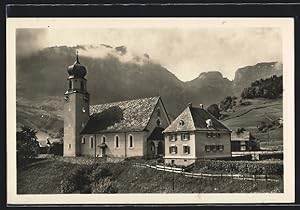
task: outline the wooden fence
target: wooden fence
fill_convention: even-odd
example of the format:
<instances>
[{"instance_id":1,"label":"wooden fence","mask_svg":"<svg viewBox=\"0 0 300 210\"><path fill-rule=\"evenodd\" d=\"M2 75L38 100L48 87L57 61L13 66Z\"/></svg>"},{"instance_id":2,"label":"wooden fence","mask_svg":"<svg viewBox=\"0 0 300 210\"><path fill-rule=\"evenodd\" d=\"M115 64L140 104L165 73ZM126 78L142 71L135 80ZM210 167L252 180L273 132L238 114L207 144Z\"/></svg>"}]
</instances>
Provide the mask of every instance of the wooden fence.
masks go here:
<instances>
[{"instance_id":1,"label":"wooden fence","mask_svg":"<svg viewBox=\"0 0 300 210\"><path fill-rule=\"evenodd\" d=\"M239 174L219 174L199 173L187 172L183 169L182 168L170 167L162 165L153 165L137 163L133 163L133 166L143 168L150 168L155 169L161 171L170 172L174 173L181 174L187 177L198 178L208 178L221 177L225 177L238 180L243 180L258 181L262 181L279 182L282 177L277 175L259 175Z\"/></svg>"}]
</instances>

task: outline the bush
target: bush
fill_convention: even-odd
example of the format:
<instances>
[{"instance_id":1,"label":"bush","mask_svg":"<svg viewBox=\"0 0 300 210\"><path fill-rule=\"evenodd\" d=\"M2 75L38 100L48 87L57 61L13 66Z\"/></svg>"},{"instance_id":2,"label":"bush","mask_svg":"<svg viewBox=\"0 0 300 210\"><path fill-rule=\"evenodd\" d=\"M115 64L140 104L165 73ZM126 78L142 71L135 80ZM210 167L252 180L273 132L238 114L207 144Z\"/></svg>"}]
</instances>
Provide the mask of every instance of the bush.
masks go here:
<instances>
[{"instance_id":1,"label":"bush","mask_svg":"<svg viewBox=\"0 0 300 210\"><path fill-rule=\"evenodd\" d=\"M97 182L101 179L105 178L112 175L111 171L107 168L100 166L99 166L91 173L90 180L93 182Z\"/></svg>"},{"instance_id":2,"label":"bush","mask_svg":"<svg viewBox=\"0 0 300 210\"><path fill-rule=\"evenodd\" d=\"M221 115L220 112L219 108L217 104L213 104L211 105L207 108L207 111L212 114L215 118L219 119Z\"/></svg>"},{"instance_id":3,"label":"bush","mask_svg":"<svg viewBox=\"0 0 300 210\"><path fill-rule=\"evenodd\" d=\"M17 159L18 163L22 163L23 164L29 162L29 158L30 159L37 157L39 154L39 143L38 143L36 135L37 131L29 127L24 126L21 128L22 130L16 133L17 137Z\"/></svg>"},{"instance_id":4,"label":"bush","mask_svg":"<svg viewBox=\"0 0 300 210\"><path fill-rule=\"evenodd\" d=\"M118 189L115 183L111 181L111 179L107 177L103 179L100 179L97 183L92 186L92 193L117 193L118 191Z\"/></svg>"},{"instance_id":5,"label":"bush","mask_svg":"<svg viewBox=\"0 0 300 210\"><path fill-rule=\"evenodd\" d=\"M95 186L99 185L97 189L96 190L99 190L103 188L104 191L108 191L112 193L114 192L114 186L111 186L107 185L107 182L103 182L107 177L112 175L111 171L107 168L102 166L94 165L77 165L73 170L69 171L64 178L61 183L61 192L64 193L73 193L79 191L77 192L84 193L91 193L93 188L95 190Z\"/></svg>"},{"instance_id":6,"label":"bush","mask_svg":"<svg viewBox=\"0 0 300 210\"><path fill-rule=\"evenodd\" d=\"M258 98L260 97L264 98L273 99L280 97L282 94L283 89L282 80L282 76L278 76L274 75L272 77L265 79L258 80L252 83L250 87L244 89L241 95L242 98Z\"/></svg>"},{"instance_id":7,"label":"bush","mask_svg":"<svg viewBox=\"0 0 300 210\"><path fill-rule=\"evenodd\" d=\"M82 192L84 193L89 191L90 179L89 174L91 173L92 167L93 166L82 165L78 165L72 170L68 173L67 173L62 181L61 190L62 193L72 193L76 191Z\"/></svg>"}]
</instances>

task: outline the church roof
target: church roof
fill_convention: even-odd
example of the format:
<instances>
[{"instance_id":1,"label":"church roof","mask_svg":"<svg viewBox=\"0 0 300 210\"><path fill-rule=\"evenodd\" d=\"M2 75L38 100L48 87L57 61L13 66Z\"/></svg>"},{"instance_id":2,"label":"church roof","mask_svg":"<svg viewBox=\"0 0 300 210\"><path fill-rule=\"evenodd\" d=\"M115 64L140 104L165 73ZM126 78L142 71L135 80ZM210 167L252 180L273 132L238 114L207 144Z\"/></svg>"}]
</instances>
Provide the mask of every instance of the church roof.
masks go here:
<instances>
[{"instance_id":1,"label":"church roof","mask_svg":"<svg viewBox=\"0 0 300 210\"><path fill-rule=\"evenodd\" d=\"M69 75L69 78L84 78L86 76L87 72L86 68L82 65L80 64L78 56L78 52L77 51L76 59L75 63L72 65L68 67L67 71Z\"/></svg>"},{"instance_id":2,"label":"church roof","mask_svg":"<svg viewBox=\"0 0 300 210\"><path fill-rule=\"evenodd\" d=\"M85 127L80 134L92 134L110 132L142 131L145 130L148 123L154 110L156 105L161 98L157 96L158 97L154 97L139 99L123 101L110 103L94 105L90 106L90 118Z\"/></svg>"},{"instance_id":3,"label":"church roof","mask_svg":"<svg viewBox=\"0 0 300 210\"><path fill-rule=\"evenodd\" d=\"M205 109L198 107L194 107L188 106L168 127L163 131L166 132L187 131L226 131L230 132L230 130ZM209 119L210 119L212 123L210 127L207 127L207 122L205 122Z\"/></svg>"}]
</instances>

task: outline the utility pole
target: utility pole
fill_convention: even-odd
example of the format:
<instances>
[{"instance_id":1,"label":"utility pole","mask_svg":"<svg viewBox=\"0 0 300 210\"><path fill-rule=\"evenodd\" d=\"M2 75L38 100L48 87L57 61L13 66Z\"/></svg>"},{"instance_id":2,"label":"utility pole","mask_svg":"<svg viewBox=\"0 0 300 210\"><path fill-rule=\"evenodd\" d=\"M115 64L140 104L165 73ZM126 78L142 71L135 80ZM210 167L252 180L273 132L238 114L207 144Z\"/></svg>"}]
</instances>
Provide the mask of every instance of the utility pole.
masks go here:
<instances>
[{"instance_id":1,"label":"utility pole","mask_svg":"<svg viewBox=\"0 0 300 210\"><path fill-rule=\"evenodd\" d=\"M174 172L174 168L173 170L174 165L172 165L172 169L173 179L173 193L175 189L175 181Z\"/></svg>"},{"instance_id":2,"label":"utility pole","mask_svg":"<svg viewBox=\"0 0 300 210\"><path fill-rule=\"evenodd\" d=\"M268 133L268 137L267 144L269 148L269 139L270 141L269 136L269 129L268 131L267 135Z\"/></svg>"}]
</instances>

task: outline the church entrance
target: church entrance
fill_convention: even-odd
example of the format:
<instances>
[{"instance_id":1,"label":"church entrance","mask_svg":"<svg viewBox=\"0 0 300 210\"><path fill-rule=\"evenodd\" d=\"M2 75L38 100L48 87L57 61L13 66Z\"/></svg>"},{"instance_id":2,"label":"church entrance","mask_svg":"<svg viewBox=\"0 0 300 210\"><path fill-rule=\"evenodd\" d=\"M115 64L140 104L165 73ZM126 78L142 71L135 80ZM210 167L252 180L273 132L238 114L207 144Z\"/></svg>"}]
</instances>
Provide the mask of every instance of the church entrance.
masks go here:
<instances>
[{"instance_id":1,"label":"church entrance","mask_svg":"<svg viewBox=\"0 0 300 210\"><path fill-rule=\"evenodd\" d=\"M105 143L101 143L99 146L99 157L105 157L106 155L106 151L107 145Z\"/></svg>"},{"instance_id":2,"label":"church entrance","mask_svg":"<svg viewBox=\"0 0 300 210\"><path fill-rule=\"evenodd\" d=\"M148 149L148 156L151 158L156 158L164 155L164 138L162 132L164 129L160 127L155 127L153 131L151 133L148 138L147 151Z\"/></svg>"},{"instance_id":3,"label":"church entrance","mask_svg":"<svg viewBox=\"0 0 300 210\"><path fill-rule=\"evenodd\" d=\"M158 149L158 155L163 155L164 154L164 150L162 141L160 141L159 140L158 145L157 151Z\"/></svg>"}]
</instances>

